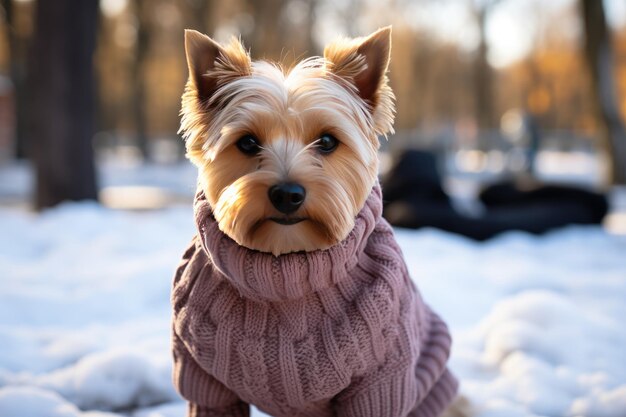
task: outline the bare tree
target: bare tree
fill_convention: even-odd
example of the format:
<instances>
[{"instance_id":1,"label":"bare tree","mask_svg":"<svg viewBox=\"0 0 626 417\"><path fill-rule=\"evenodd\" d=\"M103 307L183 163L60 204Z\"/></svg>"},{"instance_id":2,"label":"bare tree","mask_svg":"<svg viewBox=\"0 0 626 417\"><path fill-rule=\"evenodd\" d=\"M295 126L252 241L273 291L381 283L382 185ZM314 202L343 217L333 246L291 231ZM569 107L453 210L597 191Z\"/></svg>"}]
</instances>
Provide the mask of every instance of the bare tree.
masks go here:
<instances>
[{"instance_id":1,"label":"bare tree","mask_svg":"<svg viewBox=\"0 0 626 417\"><path fill-rule=\"evenodd\" d=\"M598 0L580 0L579 4L584 24L585 41L584 52L592 83L592 97L595 104L596 112L600 124L602 144L605 151L610 157L611 163L611 178L613 183L626 184L626 131L619 112L615 95L616 88L613 76L613 57L610 34L606 19L603 2Z\"/></svg>"},{"instance_id":2,"label":"bare tree","mask_svg":"<svg viewBox=\"0 0 626 417\"><path fill-rule=\"evenodd\" d=\"M30 71L33 85L32 103L33 121L32 141L37 183L35 204L38 209L53 206L65 200L97 199L97 194L92 143L94 131L94 94L93 55L95 47L98 10L98 0L63 0L49 1L39 0L36 5L36 27Z\"/></svg>"},{"instance_id":3,"label":"bare tree","mask_svg":"<svg viewBox=\"0 0 626 417\"><path fill-rule=\"evenodd\" d=\"M493 128L496 122L494 112L495 112L493 88L493 70L490 65L487 58L488 54L488 45L486 37L486 22L489 14L492 9L501 0L487 0L481 1L473 0L473 9L479 31L479 43L474 68L474 94L476 102L475 106L477 123L480 128Z\"/></svg>"},{"instance_id":4,"label":"bare tree","mask_svg":"<svg viewBox=\"0 0 626 417\"><path fill-rule=\"evenodd\" d=\"M131 64L131 70L133 82L132 85L133 92L131 102L134 122L135 126L136 144L140 151L144 160L150 160L148 141L146 109L146 83L145 68L148 54L151 28L149 13L152 9L144 0L135 0L134 3L137 26L137 36L135 46L135 58Z\"/></svg>"}]
</instances>

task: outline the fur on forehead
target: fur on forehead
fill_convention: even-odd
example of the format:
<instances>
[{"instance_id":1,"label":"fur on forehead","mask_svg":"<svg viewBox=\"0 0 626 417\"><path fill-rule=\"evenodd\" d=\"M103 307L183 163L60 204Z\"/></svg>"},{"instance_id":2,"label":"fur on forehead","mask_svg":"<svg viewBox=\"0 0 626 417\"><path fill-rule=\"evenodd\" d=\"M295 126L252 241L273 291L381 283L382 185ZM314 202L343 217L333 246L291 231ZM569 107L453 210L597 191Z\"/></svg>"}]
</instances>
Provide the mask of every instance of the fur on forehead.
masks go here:
<instances>
[{"instance_id":1,"label":"fur on forehead","mask_svg":"<svg viewBox=\"0 0 626 417\"><path fill-rule=\"evenodd\" d=\"M210 161L223 149L244 135L251 133L259 137L263 144L272 139L291 139L303 142L303 146L319 138L322 133L332 133L359 154L361 159L369 162L378 147L378 140L374 132L373 119L366 103L357 98L351 86L326 73L323 58L305 60L285 75L277 66L264 62L253 63L251 76L237 79L220 87L209 101L209 108L219 109L207 116L212 120L204 127L202 136L195 138L185 129L191 149L201 153L202 159Z\"/></svg>"}]
</instances>

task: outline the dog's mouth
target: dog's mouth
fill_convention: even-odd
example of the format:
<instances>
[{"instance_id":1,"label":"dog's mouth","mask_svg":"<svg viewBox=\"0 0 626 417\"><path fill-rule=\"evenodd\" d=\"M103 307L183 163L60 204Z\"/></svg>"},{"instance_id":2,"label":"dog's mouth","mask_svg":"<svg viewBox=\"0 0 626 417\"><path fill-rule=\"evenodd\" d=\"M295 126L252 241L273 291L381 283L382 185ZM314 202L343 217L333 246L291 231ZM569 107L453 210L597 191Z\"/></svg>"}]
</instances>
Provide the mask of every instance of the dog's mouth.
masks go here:
<instances>
[{"instance_id":1,"label":"dog's mouth","mask_svg":"<svg viewBox=\"0 0 626 417\"><path fill-rule=\"evenodd\" d=\"M282 225L293 225L303 221L307 219L303 218L285 217L284 217L272 217L268 219Z\"/></svg>"}]
</instances>

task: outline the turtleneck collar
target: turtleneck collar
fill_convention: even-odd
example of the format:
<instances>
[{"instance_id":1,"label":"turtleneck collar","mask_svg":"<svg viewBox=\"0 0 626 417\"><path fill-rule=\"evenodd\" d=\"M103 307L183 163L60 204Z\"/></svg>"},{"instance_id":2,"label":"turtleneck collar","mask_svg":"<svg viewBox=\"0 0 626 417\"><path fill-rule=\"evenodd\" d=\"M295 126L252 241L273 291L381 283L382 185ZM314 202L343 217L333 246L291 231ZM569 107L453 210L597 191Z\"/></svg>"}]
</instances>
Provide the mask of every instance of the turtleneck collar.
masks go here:
<instances>
[{"instance_id":1,"label":"turtleneck collar","mask_svg":"<svg viewBox=\"0 0 626 417\"><path fill-rule=\"evenodd\" d=\"M368 197L364 206L357 216L354 227L345 240L327 249L308 252L297 252L276 256L241 246L221 231L203 192L199 191L196 196L194 204L195 219L202 245L215 267L244 297L260 301L281 301L299 298L309 293L318 291L335 284L347 276L356 265L368 239L382 215L382 195L380 186L376 183Z\"/></svg>"}]
</instances>

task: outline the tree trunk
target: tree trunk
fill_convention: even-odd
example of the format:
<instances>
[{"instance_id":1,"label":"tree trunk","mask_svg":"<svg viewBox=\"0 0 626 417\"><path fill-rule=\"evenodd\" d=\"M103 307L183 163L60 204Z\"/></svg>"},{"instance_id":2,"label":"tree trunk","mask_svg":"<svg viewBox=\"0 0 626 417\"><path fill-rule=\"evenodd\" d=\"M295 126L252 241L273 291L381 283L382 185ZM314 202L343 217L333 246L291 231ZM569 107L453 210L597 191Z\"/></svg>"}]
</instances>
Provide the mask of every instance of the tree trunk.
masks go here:
<instances>
[{"instance_id":1,"label":"tree trunk","mask_svg":"<svg viewBox=\"0 0 626 417\"><path fill-rule=\"evenodd\" d=\"M488 47L486 39L486 19L489 9L486 5L476 12L480 35L480 39L474 69L474 89L476 112L476 121L480 129L491 129L495 127L494 117L493 94L493 71L487 59L488 51Z\"/></svg>"},{"instance_id":2,"label":"tree trunk","mask_svg":"<svg viewBox=\"0 0 626 417\"><path fill-rule=\"evenodd\" d=\"M135 125L136 143L145 162L150 160L146 116L146 95L145 66L149 48L150 30L150 20L147 14L146 5L144 0L135 0L136 15L138 24L137 30L136 51L136 56L132 63L133 89L132 106Z\"/></svg>"},{"instance_id":3,"label":"tree trunk","mask_svg":"<svg viewBox=\"0 0 626 417\"><path fill-rule=\"evenodd\" d=\"M95 48L98 7L98 0L59 0L51 1L39 0L36 6L36 28L30 72L33 84L32 104L33 118L33 135L32 140L37 182L35 204L38 209L53 206L65 200L97 199L97 193L92 142L94 131L94 79L92 58Z\"/></svg>"},{"instance_id":4,"label":"tree trunk","mask_svg":"<svg viewBox=\"0 0 626 417\"><path fill-rule=\"evenodd\" d=\"M613 62L610 33L607 25L603 2L599 0L580 0L580 6L584 23L585 41L584 49L586 61L590 72L592 84L592 97L600 127L602 144L611 161L611 182L618 184L626 184L626 130L620 115L615 95L616 89L613 76Z\"/></svg>"},{"instance_id":5,"label":"tree trunk","mask_svg":"<svg viewBox=\"0 0 626 417\"><path fill-rule=\"evenodd\" d=\"M215 8L215 0L187 0L189 14L188 21L191 22L192 28L210 36L213 36L216 28L213 12Z\"/></svg>"},{"instance_id":6,"label":"tree trunk","mask_svg":"<svg viewBox=\"0 0 626 417\"><path fill-rule=\"evenodd\" d=\"M256 58L260 58L272 60L282 60L285 49L284 24L281 18L281 14L288 0L246 0L246 4L250 9L251 13L254 18L253 30L244 37L244 44L251 49L252 55Z\"/></svg>"},{"instance_id":7,"label":"tree trunk","mask_svg":"<svg viewBox=\"0 0 626 417\"><path fill-rule=\"evenodd\" d=\"M315 26L317 15L317 2L314 0L307 0L306 4L307 10L307 16L305 20L304 25L302 29L304 33L305 39L304 43L305 47L305 51L308 56L317 55L321 55L321 54L316 45L314 40L313 33Z\"/></svg>"}]
</instances>

